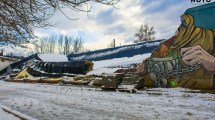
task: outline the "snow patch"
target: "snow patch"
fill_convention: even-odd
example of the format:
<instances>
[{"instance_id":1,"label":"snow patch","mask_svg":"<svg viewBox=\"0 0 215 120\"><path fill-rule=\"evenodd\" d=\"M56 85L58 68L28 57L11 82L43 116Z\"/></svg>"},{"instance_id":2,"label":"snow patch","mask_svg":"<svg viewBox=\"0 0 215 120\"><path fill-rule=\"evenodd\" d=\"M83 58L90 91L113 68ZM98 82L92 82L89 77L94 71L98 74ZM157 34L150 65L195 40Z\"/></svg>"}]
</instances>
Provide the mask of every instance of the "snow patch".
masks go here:
<instances>
[{"instance_id":1,"label":"snow patch","mask_svg":"<svg viewBox=\"0 0 215 120\"><path fill-rule=\"evenodd\" d=\"M6 112L1 108L1 103L0 106L0 120L20 120L20 119L11 114L10 114Z\"/></svg>"},{"instance_id":2,"label":"snow patch","mask_svg":"<svg viewBox=\"0 0 215 120\"><path fill-rule=\"evenodd\" d=\"M38 54L39 57L42 61L47 62L68 62L68 59L66 55L60 54Z\"/></svg>"},{"instance_id":3,"label":"snow patch","mask_svg":"<svg viewBox=\"0 0 215 120\"><path fill-rule=\"evenodd\" d=\"M132 94L117 92L103 92L99 90L101 89L81 86L61 86L55 85L35 84L7 83L9 82L0 81L0 99L3 104L8 106L13 109L38 119L45 119L49 120L58 119L93 119L97 120L104 119L144 119L148 120L155 119L160 119L171 120L174 118L175 120L188 119L192 120L201 119L215 119L215 114L214 112L215 108L215 98L214 94L189 93L190 89L178 88L164 88L148 89L148 91L140 91L136 94Z\"/></svg>"},{"instance_id":4,"label":"snow patch","mask_svg":"<svg viewBox=\"0 0 215 120\"><path fill-rule=\"evenodd\" d=\"M137 64L142 63L143 60L147 58L151 55L151 53L147 53L149 54L137 55L132 57L128 57L118 58L108 60L94 61L93 60L94 66L94 67L93 71L90 72L86 75L93 75L91 74L97 75L101 75L103 73L113 73L117 70L121 68L128 68L132 66L133 64Z\"/></svg>"},{"instance_id":5,"label":"snow patch","mask_svg":"<svg viewBox=\"0 0 215 120\"><path fill-rule=\"evenodd\" d=\"M10 56L23 57L27 57L35 52L31 49L33 48L26 47L28 46L23 47L9 43L4 42L0 42L0 53L2 49L3 51L3 56Z\"/></svg>"}]
</instances>

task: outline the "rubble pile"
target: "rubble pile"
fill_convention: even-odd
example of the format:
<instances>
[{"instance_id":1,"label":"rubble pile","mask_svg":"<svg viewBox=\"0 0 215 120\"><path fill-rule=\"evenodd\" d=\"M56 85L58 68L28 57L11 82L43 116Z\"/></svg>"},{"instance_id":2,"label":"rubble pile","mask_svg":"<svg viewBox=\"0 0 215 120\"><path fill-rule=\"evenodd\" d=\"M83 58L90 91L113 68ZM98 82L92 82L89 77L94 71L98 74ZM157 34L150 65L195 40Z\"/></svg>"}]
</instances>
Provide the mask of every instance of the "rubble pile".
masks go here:
<instances>
[{"instance_id":1,"label":"rubble pile","mask_svg":"<svg viewBox=\"0 0 215 120\"><path fill-rule=\"evenodd\" d=\"M89 75L84 75L78 74L59 76L55 76L50 75L50 76L42 74L41 73L39 77L39 72L37 71L33 71L35 70L31 67L26 67L18 73L17 74L13 74L1 77L0 79L4 80L8 82L28 83L43 83L50 84L69 85L83 85L97 87L102 87L100 88L104 91L113 91L128 92L132 92L132 93L136 92L135 87L136 83L143 78L139 76L134 74L135 73L120 73L102 74L101 76Z\"/></svg>"}]
</instances>

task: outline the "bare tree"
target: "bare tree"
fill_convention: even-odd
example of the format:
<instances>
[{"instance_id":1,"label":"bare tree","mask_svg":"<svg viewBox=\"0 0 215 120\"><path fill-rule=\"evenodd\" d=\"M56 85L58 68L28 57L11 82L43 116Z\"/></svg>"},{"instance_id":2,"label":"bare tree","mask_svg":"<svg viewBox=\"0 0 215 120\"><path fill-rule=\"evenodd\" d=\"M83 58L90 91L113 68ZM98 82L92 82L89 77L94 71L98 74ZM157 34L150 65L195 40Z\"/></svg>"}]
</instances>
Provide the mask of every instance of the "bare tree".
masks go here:
<instances>
[{"instance_id":1,"label":"bare tree","mask_svg":"<svg viewBox=\"0 0 215 120\"><path fill-rule=\"evenodd\" d=\"M48 53L49 51L49 46L47 40L48 42L48 37L46 36L47 37L42 37L40 41L40 49L41 53Z\"/></svg>"},{"instance_id":2,"label":"bare tree","mask_svg":"<svg viewBox=\"0 0 215 120\"><path fill-rule=\"evenodd\" d=\"M59 54L63 53L63 44L64 36L62 34L59 36L58 43L58 53L61 53Z\"/></svg>"},{"instance_id":3,"label":"bare tree","mask_svg":"<svg viewBox=\"0 0 215 120\"><path fill-rule=\"evenodd\" d=\"M84 48L84 41L81 37L77 37L74 41L73 46L73 52L76 53L82 52Z\"/></svg>"},{"instance_id":4,"label":"bare tree","mask_svg":"<svg viewBox=\"0 0 215 120\"><path fill-rule=\"evenodd\" d=\"M52 35L48 37L47 36L40 38L39 42L36 42L38 43L34 45L36 46L35 50L39 51L41 53L53 53L57 52L54 50L58 49L58 53L67 55L73 52L74 53L76 53L81 52L85 50L84 45L84 40L80 37L75 38L75 39L72 37L62 35L56 36L58 35ZM57 45L56 47L56 42L58 42Z\"/></svg>"},{"instance_id":5,"label":"bare tree","mask_svg":"<svg viewBox=\"0 0 215 120\"><path fill-rule=\"evenodd\" d=\"M39 38L35 38L34 41L33 39L31 43L34 45L34 49L35 53L40 53L40 46L38 42L39 42Z\"/></svg>"},{"instance_id":6,"label":"bare tree","mask_svg":"<svg viewBox=\"0 0 215 120\"><path fill-rule=\"evenodd\" d=\"M49 43L49 53L54 53L55 52L55 48L57 37L56 35L51 35L49 38L48 45Z\"/></svg>"},{"instance_id":7,"label":"bare tree","mask_svg":"<svg viewBox=\"0 0 215 120\"><path fill-rule=\"evenodd\" d=\"M84 6L93 2L109 5L113 5L119 2L121 0L0 0L0 22L1 20L0 29L0 41L12 41L16 42L20 39L26 39L35 37L33 33L33 28L36 27L46 27L51 25L53 24L48 21L56 11L61 11L67 18L71 19L73 18L68 17L62 10L66 7L71 8L71 10L78 12L89 12L91 8L85 10L83 6Z\"/></svg>"},{"instance_id":8,"label":"bare tree","mask_svg":"<svg viewBox=\"0 0 215 120\"><path fill-rule=\"evenodd\" d=\"M72 37L65 36L64 43L64 52L62 52L66 55L70 54L71 52L71 50L73 39Z\"/></svg>"},{"instance_id":9,"label":"bare tree","mask_svg":"<svg viewBox=\"0 0 215 120\"><path fill-rule=\"evenodd\" d=\"M135 42L148 41L153 40L156 38L154 36L156 32L154 30L154 26L150 27L149 26L148 24L144 24L146 25L141 25L137 32L136 34L135 32L135 37L137 37L137 40L133 41Z\"/></svg>"}]
</instances>

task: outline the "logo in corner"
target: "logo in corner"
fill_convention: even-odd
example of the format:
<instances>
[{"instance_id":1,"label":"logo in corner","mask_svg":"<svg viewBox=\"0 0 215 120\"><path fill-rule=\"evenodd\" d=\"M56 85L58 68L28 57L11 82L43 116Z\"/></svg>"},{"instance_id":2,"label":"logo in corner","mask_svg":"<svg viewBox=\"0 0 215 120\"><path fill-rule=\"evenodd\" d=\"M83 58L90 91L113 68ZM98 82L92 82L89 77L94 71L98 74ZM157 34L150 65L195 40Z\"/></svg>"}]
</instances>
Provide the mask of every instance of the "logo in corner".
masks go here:
<instances>
[{"instance_id":1,"label":"logo in corner","mask_svg":"<svg viewBox=\"0 0 215 120\"><path fill-rule=\"evenodd\" d=\"M208 3L212 1L210 0L191 0L191 2L196 3L201 3L199 2L204 3Z\"/></svg>"}]
</instances>

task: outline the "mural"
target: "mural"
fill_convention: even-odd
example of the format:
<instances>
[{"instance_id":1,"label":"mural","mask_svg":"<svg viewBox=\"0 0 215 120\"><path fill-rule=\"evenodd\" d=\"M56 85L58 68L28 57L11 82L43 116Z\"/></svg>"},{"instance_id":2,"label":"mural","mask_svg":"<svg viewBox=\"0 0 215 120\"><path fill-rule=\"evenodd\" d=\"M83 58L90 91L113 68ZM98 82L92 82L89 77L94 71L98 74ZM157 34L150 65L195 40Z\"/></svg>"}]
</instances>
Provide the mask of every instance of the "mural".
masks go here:
<instances>
[{"instance_id":1,"label":"mural","mask_svg":"<svg viewBox=\"0 0 215 120\"><path fill-rule=\"evenodd\" d=\"M160 44L158 48L152 53L151 57L143 61L141 65L137 66L137 73L144 74L145 86L164 87L176 87L176 86L192 88L213 88L213 75L215 72L215 57L213 56L215 52L214 50L215 42L214 37L215 39L215 30L202 28L194 26L194 21L193 16L187 14L181 15L181 24L173 37L166 41Z\"/></svg>"}]
</instances>

